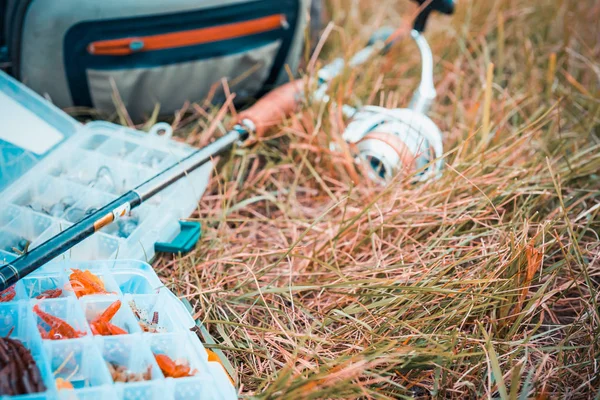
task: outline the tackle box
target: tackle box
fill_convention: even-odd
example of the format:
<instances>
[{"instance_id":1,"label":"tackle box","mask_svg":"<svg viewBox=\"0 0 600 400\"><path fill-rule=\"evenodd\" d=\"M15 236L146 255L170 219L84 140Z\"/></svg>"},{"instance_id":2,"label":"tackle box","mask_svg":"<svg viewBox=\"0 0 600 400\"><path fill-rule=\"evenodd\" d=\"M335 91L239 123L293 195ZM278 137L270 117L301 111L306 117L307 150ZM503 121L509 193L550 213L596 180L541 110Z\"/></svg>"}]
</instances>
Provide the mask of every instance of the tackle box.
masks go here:
<instances>
[{"instance_id":1,"label":"tackle box","mask_svg":"<svg viewBox=\"0 0 600 400\"><path fill-rule=\"evenodd\" d=\"M33 353L50 389L45 394L22 397L26 399L82 399L156 399L236 398L235 390L220 364L206 361L206 352L198 336L188 330L195 325L184 304L165 288L146 261L152 260L156 251L182 252L191 249L200 236L200 225L192 221L182 221L194 211L207 185L213 164L207 163L131 212L128 216L102 229L16 284L16 298L10 303L0 303L0 335L4 336L14 327L11 336L22 340ZM171 130L168 124L157 124L146 133L105 122L81 124L26 87L0 71L0 265L35 247L97 209L193 152L194 148L171 139ZM42 340L36 329L36 318L31 309L38 300L31 299L33 291L67 283L69 268L91 269L99 272L115 298L122 298L124 311L117 315L131 325L130 335L120 337L92 337L85 320L86 311L96 303L106 305L106 300L81 298L66 295L62 298L39 301L88 333L84 338L59 341ZM148 353L162 346L168 351L188 355L201 373L195 378L165 379L158 372L149 383L112 385L104 367L95 365L111 347L132 355L127 362L136 366L146 360L156 367ZM58 393L53 380L59 358L76 352L81 362L77 374L89 374L84 388ZM137 329L126 306L131 299L160 309L167 327L165 333L147 334Z\"/></svg>"},{"instance_id":2,"label":"tackle box","mask_svg":"<svg viewBox=\"0 0 600 400\"><path fill-rule=\"evenodd\" d=\"M157 124L147 133L104 122L91 122L84 126L5 74L0 73L0 258L8 253L16 254L35 247L67 227L191 153L194 148L170 139L171 129L168 124ZM207 185L212 166L207 163L131 212L129 216L111 224L65 253L60 258L78 260L103 259L136 259L150 261L154 256L156 242L161 250L170 249L177 251L179 243L188 248L199 235L199 226L178 223L180 219L188 217L194 210ZM175 245L168 246L175 239Z\"/></svg>"},{"instance_id":3,"label":"tackle box","mask_svg":"<svg viewBox=\"0 0 600 400\"><path fill-rule=\"evenodd\" d=\"M141 261L116 260L112 261L65 261L48 264L15 284L15 297L9 302L0 302L0 336L20 340L30 351L40 371L47 390L43 393L18 396L0 396L1 400L15 399L24 400L95 400L122 399L127 400L236 399L236 392L221 363L209 361L207 352L195 333L190 330L196 325L183 303L161 283L151 266ZM39 329L48 329L33 310L36 305L44 312L62 319L84 335L78 338L55 340L43 339ZM72 269L88 270L102 280L109 294L97 294L77 297L68 284ZM128 333L112 336L93 336L89 323L117 300L121 300L121 308L110 321ZM191 377L165 378L157 364L154 355L165 354L173 360L184 359L197 374ZM107 362L125 367L132 373L149 373L149 380L114 384ZM48 299L36 299L42 292L62 288L60 297ZM153 319L157 322L153 333L141 330L140 317L143 324ZM68 380L74 389L58 390L56 384L58 378Z\"/></svg>"}]
</instances>

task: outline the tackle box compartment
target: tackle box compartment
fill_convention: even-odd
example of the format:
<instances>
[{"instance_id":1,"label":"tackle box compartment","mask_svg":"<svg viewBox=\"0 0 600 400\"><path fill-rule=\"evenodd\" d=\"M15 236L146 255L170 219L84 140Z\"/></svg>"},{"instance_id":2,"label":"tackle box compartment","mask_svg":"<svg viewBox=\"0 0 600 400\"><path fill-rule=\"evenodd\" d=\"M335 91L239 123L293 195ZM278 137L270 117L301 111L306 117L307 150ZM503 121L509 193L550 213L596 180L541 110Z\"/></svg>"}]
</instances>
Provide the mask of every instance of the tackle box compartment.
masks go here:
<instances>
[{"instance_id":1,"label":"tackle box compartment","mask_svg":"<svg viewBox=\"0 0 600 400\"><path fill-rule=\"evenodd\" d=\"M198 336L191 330L196 323L182 302L162 284L150 266L144 262L128 260L109 261L57 261L49 264L15 284L15 296L11 301L0 302L0 336L20 340L31 353L39 369L47 390L41 393L22 396L0 396L0 400L33 399L47 400L62 399L124 399L131 400L154 399L160 400L209 399L236 399L236 393L223 367L218 363L208 360L208 354ZM77 296L70 281L72 270L89 271L101 279L108 293ZM44 338L41 333L51 329L33 310L37 306L42 311L63 320L79 332L80 337L56 340ZM110 322L124 330L125 334L109 336L94 335L90 323L118 299L122 304ZM156 355L166 354L171 360L185 360L194 376L177 378L165 378L156 360ZM121 366L131 373L145 374L146 380L130 382L114 382L109 363L114 367ZM61 289L59 297L40 299L42 293ZM67 380L74 389L58 389L57 378Z\"/></svg>"}]
</instances>

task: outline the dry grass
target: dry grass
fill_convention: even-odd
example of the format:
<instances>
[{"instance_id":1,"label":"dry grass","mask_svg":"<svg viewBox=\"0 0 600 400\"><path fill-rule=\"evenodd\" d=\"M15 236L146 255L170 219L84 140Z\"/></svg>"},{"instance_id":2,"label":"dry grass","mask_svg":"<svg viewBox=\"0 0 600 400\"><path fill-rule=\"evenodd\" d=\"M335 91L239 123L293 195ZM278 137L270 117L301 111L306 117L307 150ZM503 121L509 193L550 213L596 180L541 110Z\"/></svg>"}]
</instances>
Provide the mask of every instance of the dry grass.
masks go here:
<instances>
[{"instance_id":1,"label":"dry grass","mask_svg":"<svg viewBox=\"0 0 600 400\"><path fill-rule=\"evenodd\" d=\"M241 396L268 398L512 398L593 398L600 386L600 315L598 290L600 276L600 2L563 0L462 1L454 18L434 17L428 34L436 55L439 98L431 116L445 132L446 166L442 179L417 186L402 176L385 188L373 186L344 155L329 150L330 141L339 141L345 125L338 108L308 103L293 119L252 148L240 149L220 164L209 190L199 205L198 217L206 231L195 251L181 258L162 257L155 265L167 284L190 302L238 370ZM333 98L351 103L405 106L418 79L419 59L410 41L404 40L390 53L358 71L346 74L333 90ZM357 50L380 23L407 23L410 4L404 0L331 0L328 7L335 25L321 56L322 61ZM220 134L230 117L215 112L189 114L176 120L179 135L198 146ZM484 132L486 70L491 61L495 64L489 116L489 137Z\"/></svg>"}]
</instances>

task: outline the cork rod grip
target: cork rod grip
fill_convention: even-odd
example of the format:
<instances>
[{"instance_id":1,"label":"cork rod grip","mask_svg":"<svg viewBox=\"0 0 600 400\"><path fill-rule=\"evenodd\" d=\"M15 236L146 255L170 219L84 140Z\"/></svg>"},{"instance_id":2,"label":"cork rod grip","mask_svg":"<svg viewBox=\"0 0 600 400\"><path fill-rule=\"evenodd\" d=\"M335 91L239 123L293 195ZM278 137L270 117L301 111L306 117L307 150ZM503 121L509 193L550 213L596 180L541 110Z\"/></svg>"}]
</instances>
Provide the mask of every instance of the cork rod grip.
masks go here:
<instances>
[{"instance_id":1,"label":"cork rod grip","mask_svg":"<svg viewBox=\"0 0 600 400\"><path fill-rule=\"evenodd\" d=\"M301 101L303 89L303 80L296 80L285 84L273 90L264 96L251 107L239 114L238 119L241 121L245 119L250 121L256 126L255 135L262 136L266 130L279 124L296 110Z\"/></svg>"}]
</instances>

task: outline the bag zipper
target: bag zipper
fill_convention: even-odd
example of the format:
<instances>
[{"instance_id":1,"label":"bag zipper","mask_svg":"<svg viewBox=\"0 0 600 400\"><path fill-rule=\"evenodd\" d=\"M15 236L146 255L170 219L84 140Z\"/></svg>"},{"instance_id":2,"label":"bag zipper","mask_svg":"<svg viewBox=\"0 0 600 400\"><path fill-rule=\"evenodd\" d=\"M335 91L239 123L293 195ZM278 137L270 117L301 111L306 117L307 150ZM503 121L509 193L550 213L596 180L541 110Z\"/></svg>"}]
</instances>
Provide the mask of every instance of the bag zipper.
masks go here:
<instances>
[{"instance_id":1,"label":"bag zipper","mask_svg":"<svg viewBox=\"0 0 600 400\"><path fill-rule=\"evenodd\" d=\"M70 92L73 103L82 106L93 107L87 74L87 70L117 70L153 68L226 56L243 52L250 52L256 47L279 41L280 45L263 86L256 95L260 95L275 83L281 74L295 38L303 33L297 31L301 21L303 0L252 0L211 7L201 7L192 10L154 15L125 16L121 18L82 21L70 27L63 37L63 59ZM90 44L107 44L112 45L118 44L116 53L99 54L94 46L95 55L89 52ZM149 43L163 36L169 39L154 50L150 50ZM173 40L172 34L182 34L186 37L191 31L194 41ZM214 27L219 34L210 38L202 33L215 33ZM227 27L237 27L237 32ZM160 43L154 41L153 46Z\"/></svg>"},{"instance_id":2,"label":"bag zipper","mask_svg":"<svg viewBox=\"0 0 600 400\"><path fill-rule=\"evenodd\" d=\"M90 43L87 47L88 54L100 56L123 56L140 52L162 50L204 44L242 37L288 27L285 14L276 14L251 20L212 27L155 35L98 41Z\"/></svg>"}]
</instances>

